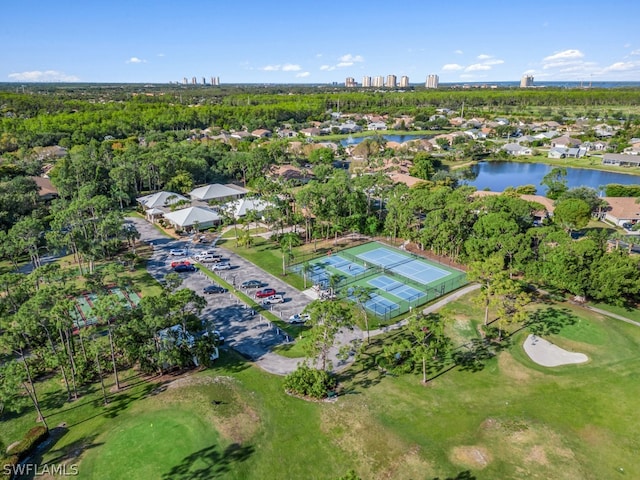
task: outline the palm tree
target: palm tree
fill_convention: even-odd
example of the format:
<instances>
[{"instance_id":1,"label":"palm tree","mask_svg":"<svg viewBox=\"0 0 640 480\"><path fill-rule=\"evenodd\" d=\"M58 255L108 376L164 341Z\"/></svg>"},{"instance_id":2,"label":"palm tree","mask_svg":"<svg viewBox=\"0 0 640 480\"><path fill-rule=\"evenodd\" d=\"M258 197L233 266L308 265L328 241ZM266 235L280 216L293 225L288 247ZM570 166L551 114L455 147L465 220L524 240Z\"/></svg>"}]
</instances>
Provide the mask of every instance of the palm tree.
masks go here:
<instances>
[{"instance_id":1,"label":"palm tree","mask_svg":"<svg viewBox=\"0 0 640 480\"><path fill-rule=\"evenodd\" d=\"M312 265L307 261L303 263L301 271L303 276L304 285L304 289L308 288L307 287L307 279L309 274L314 271L313 265Z\"/></svg>"},{"instance_id":2,"label":"palm tree","mask_svg":"<svg viewBox=\"0 0 640 480\"><path fill-rule=\"evenodd\" d=\"M367 343L370 343L369 326L368 315L366 307L367 302L371 300L372 296L373 289L370 287L365 287L359 285L354 288L352 292L353 297L356 301L362 312L365 323L365 326L367 334Z\"/></svg>"}]
</instances>

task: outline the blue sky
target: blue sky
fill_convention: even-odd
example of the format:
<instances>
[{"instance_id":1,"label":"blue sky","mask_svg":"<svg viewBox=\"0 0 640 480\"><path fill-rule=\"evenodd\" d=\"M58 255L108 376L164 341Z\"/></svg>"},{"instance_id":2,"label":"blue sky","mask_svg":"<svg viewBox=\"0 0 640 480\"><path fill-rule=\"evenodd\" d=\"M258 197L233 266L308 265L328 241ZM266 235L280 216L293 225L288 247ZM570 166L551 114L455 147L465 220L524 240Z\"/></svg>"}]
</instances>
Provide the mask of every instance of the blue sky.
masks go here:
<instances>
[{"instance_id":1,"label":"blue sky","mask_svg":"<svg viewBox=\"0 0 640 480\"><path fill-rule=\"evenodd\" d=\"M51 81L163 83L217 76L222 83L341 83L350 76L361 82L363 76L407 75L412 83L423 83L428 74L439 74L441 82L480 82L517 81L525 72L534 75L536 81L640 81L640 3L635 0L503 2L405 0L397 4L375 0L362 2L326 0L229 1L103 0L24 0L2 3L0 37L0 82L26 82Z\"/></svg>"}]
</instances>

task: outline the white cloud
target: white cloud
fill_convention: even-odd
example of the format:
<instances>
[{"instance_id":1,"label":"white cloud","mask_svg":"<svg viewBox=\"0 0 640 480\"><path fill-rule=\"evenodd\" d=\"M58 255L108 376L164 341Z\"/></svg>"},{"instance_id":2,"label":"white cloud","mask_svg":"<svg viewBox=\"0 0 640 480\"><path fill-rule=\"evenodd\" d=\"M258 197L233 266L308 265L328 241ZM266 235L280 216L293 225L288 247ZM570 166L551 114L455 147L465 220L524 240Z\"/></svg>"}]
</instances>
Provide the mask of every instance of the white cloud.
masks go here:
<instances>
[{"instance_id":1,"label":"white cloud","mask_svg":"<svg viewBox=\"0 0 640 480\"><path fill-rule=\"evenodd\" d=\"M310 72L306 71L302 72L300 72L296 74L296 77L299 78L305 78L309 76L310 76Z\"/></svg>"},{"instance_id":2,"label":"white cloud","mask_svg":"<svg viewBox=\"0 0 640 480\"><path fill-rule=\"evenodd\" d=\"M80 80L78 77L72 75L68 75L62 72L53 70L49 70L45 71L34 71L18 72L9 74L8 78L15 81L38 82L76 82Z\"/></svg>"},{"instance_id":3,"label":"white cloud","mask_svg":"<svg viewBox=\"0 0 640 480\"><path fill-rule=\"evenodd\" d=\"M603 69L603 73L606 72L613 72L611 71L618 72L632 70L637 68L640 66L640 62L617 62L608 66Z\"/></svg>"},{"instance_id":4,"label":"white cloud","mask_svg":"<svg viewBox=\"0 0 640 480\"><path fill-rule=\"evenodd\" d=\"M263 67L262 66L261 70L266 71L278 71L281 69L281 65L267 65Z\"/></svg>"},{"instance_id":5,"label":"white cloud","mask_svg":"<svg viewBox=\"0 0 640 480\"><path fill-rule=\"evenodd\" d=\"M163 57L166 55L164 53L160 53L156 55L159 57Z\"/></svg>"},{"instance_id":6,"label":"white cloud","mask_svg":"<svg viewBox=\"0 0 640 480\"><path fill-rule=\"evenodd\" d=\"M499 65L504 63L504 61L500 59L492 59L482 62L485 65Z\"/></svg>"},{"instance_id":7,"label":"white cloud","mask_svg":"<svg viewBox=\"0 0 640 480\"><path fill-rule=\"evenodd\" d=\"M364 62L364 58L360 55L357 55L348 54L344 55L339 58L340 62L352 64L356 62Z\"/></svg>"},{"instance_id":8,"label":"white cloud","mask_svg":"<svg viewBox=\"0 0 640 480\"><path fill-rule=\"evenodd\" d=\"M334 65L322 65L319 70L328 71L332 71L338 68L343 68L352 66L356 63L364 62L364 58L360 55L345 54L338 58L338 62Z\"/></svg>"},{"instance_id":9,"label":"white cloud","mask_svg":"<svg viewBox=\"0 0 640 480\"><path fill-rule=\"evenodd\" d=\"M491 66L490 65L482 64L472 64L465 68L465 72L482 71L491 70Z\"/></svg>"},{"instance_id":10,"label":"white cloud","mask_svg":"<svg viewBox=\"0 0 640 480\"><path fill-rule=\"evenodd\" d=\"M580 50L574 49L570 49L561 51L549 56L545 57L543 60L546 62L550 62L561 61L571 59L576 59L583 58L584 54Z\"/></svg>"},{"instance_id":11,"label":"white cloud","mask_svg":"<svg viewBox=\"0 0 640 480\"><path fill-rule=\"evenodd\" d=\"M146 60L141 59L137 57L132 57L125 62L126 63L131 64L146 63Z\"/></svg>"},{"instance_id":12,"label":"white cloud","mask_svg":"<svg viewBox=\"0 0 640 480\"><path fill-rule=\"evenodd\" d=\"M452 63L454 64L446 64L440 69L443 71L453 71L462 70L464 67L458 64Z\"/></svg>"},{"instance_id":13,"label":"white cloud","mask_svg":"<svg viewBox=\"0 0 640 480\"><path fill-rule=\"evenodd\" d=\"M492 58L492 56L490 55L485 54L481 54L477 56L478 61L479 60L487 60Z\"/></svg>"},{"instance_id":14,"label":"white cloud","mask_svg":"<svg viewBox=\"0 0 640 480\"><path fill-rule=\"evenodd\" d=\"M463 51L459 49L458 49L454 51L455 54L462 55L463 53Z\"/></svg>"},{"instance_id":15,"label":"white cloud","mask_svg":"<svg viewBox=\"0 0 640 480\"><path fill-rule=\"evenodd\" d=\"M630 54L633 55L640 55L640 49L638 49L631 51Z\"/></svg>"},{"instance_id":16,"label":"white cloud","mask_svg":"<svg viewBox=\"0 0 640 480\"><path fill-rule=\"evenodd\" d=\"M301 70L301 66L296 64L284 64L282 68L283 71L299 71Z\"/></svg>"}]
</instances>

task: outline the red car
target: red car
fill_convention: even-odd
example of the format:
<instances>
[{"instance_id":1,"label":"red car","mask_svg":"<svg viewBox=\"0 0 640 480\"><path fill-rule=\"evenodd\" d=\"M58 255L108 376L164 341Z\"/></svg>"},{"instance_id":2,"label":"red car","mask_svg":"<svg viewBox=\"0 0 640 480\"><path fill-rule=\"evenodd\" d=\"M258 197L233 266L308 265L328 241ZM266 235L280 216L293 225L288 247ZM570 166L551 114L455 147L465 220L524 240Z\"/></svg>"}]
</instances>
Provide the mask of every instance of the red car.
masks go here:
<instances>
[{"instance_id":1,"label":"red car","mask_svg":"<svg viewBox=\"0 0 640 480\"><path fill-rule=\"evenodd\" d=\"M186 266L190 265L190 262L188 261L175 261L171 262L171 268L174 268L180 265L184 265Z\"/></svg>"},{"instance_id":2,"label":"red car","mask_svg":"<svg viewBox=\"0 0 640 480\"><path fill-rule=\"evenodd\" d=\"M255 294L257 298L264 298L269 297L276 294L276 290L272 288L265 288L267 289L258 290Z\"/></svg>"}]
</instances>

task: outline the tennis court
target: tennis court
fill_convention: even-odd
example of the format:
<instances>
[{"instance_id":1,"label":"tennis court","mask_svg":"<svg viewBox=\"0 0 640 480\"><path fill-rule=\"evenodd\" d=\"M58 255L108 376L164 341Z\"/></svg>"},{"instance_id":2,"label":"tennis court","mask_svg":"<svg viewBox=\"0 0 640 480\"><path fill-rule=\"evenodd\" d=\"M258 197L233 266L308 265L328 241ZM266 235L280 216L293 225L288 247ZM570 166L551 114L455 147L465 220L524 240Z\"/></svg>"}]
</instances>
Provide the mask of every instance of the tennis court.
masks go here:
<instances>
[{"instance_id":1,"label":"tennis court","mask_svg":"<svg viewBox=\"0 0 640 480\"><path fill-rule=\"evenodd\" d=\"M334 251L307 261L291 265L289 269L301 275L306 271L307 279L326 288L331 284L337 294L352 301L356 301L353 295L353 288L362 286L369 294L369 298L363 306L382 320L389 320L395 317L458 288L467 283L465 273L447 266L439 265L416 255L378 242L370 242L336 252Z\"/></svg>"},{"instance_id":2,"label":"tennis court","mask_svg":"<svg viewBox=\"0 0 640 480\"><path fill-rule=\"evenodd\" d=\"M95 293L85 293L75 298L75 305L70 311L70 315L73 320L75 328L79 328L91 325L96 325L97 319L93 312L95 305L99 298ZM109 293L115 295L121 303L128 308L132 308L138 305L141 299L137 293L127 289L124 291L117 287L110 287Z\"/></svg>"},{"instance_id":3,"label":"tennis court","mask_svg":"<svg viewBox=\"0 0 640 480\"><path fill-rule=\"evenodd\" d=\"M369 280L366 282L370 285L385 291L398 298L409 301L417 299L417 298L426 296L426 292L421 291L403 283L392 279L384 275L380 275Z\"/></svg>"},{"instance_id":4,"label":"tennis court","mask_svg":"<svg viewBox=\"0 0 640 480\"><path fill-rule=\"evenodd\" d=\"M360 258L366 261L382 267L386 270L390 270L410 279L422 284L427 285L448 276L450 272L444 270L434 266L421 259L415 259L408 255L393 251L386 247L381 247L356 255Z\"/></svg>"}]
</instances>

